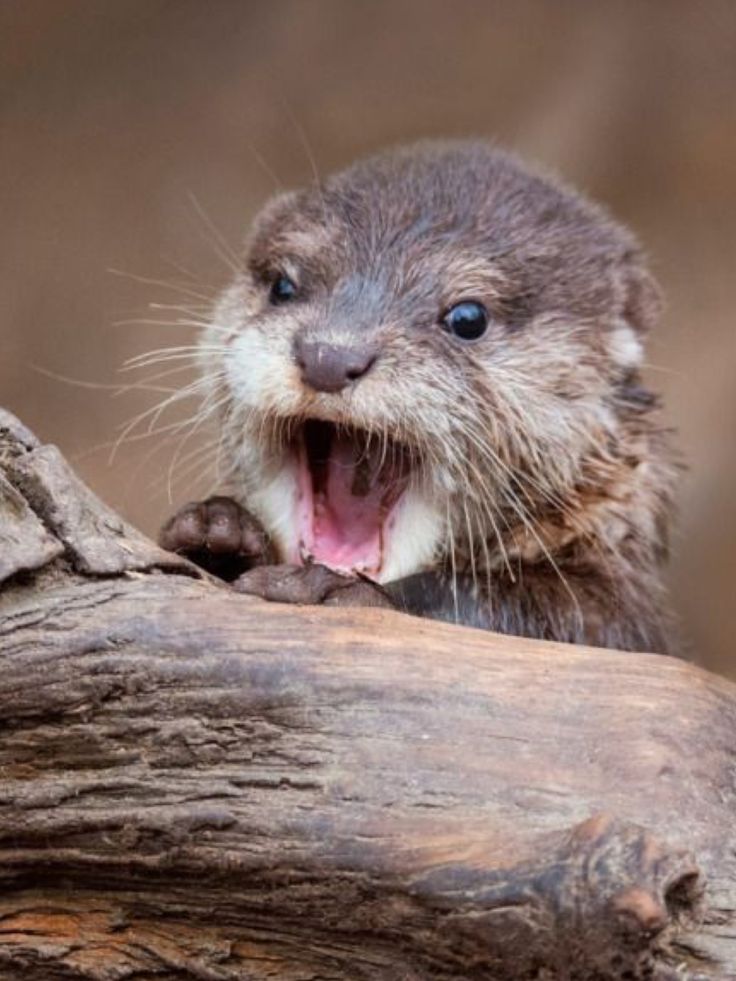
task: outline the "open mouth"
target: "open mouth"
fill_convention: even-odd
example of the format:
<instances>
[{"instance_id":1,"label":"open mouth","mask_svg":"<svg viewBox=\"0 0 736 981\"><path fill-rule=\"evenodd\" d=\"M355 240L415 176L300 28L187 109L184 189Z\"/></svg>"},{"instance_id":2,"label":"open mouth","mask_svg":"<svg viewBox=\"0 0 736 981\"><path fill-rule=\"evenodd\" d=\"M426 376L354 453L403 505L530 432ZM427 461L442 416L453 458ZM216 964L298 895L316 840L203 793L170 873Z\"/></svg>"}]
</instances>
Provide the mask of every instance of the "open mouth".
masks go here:
<instances>
[{"instance_id":1,"label":"open mouth","mask_svg":"<svg viewBox=\"0 0 736 981\"><path fill-rule=\"evenodd\" d=\"M298 436L297 454L299 499L298 505L299 557L301 561L316 561L339 571L358 572L373 577L380 575L387 540L401 500L408 485L412 467L412 458L408 449L398 444L369 437L366 431L322 421L308 420Z\"/></svg>"}]
</instances>

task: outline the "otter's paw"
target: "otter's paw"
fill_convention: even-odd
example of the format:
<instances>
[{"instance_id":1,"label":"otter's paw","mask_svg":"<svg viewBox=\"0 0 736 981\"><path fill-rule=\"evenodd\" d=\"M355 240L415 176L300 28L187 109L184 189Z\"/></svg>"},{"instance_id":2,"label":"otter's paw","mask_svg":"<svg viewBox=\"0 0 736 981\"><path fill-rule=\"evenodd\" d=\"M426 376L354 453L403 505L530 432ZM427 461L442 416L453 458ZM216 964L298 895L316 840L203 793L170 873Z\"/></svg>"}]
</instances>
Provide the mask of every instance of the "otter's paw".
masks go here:
<instances>
[{"instance_id":1,"label":"otter's paw","mask_svg":"<svg viewBox=\"0 0 736 981\"><path fill-rule=\"evenodd\" d=\"M192 502L181 508L162 528L159 534L159 544L165 549L182 554L198 565L215 575L228 581L235 579L248 569L273 560L268 537L259 522L235 501L227 497L218 496L199 502Z\"/></svg>"},{"instance_id":2,"label":"otter's paw","mask_svg":"<svg viewBox=\"0 0 736 981\"><path fill-rule=\"evenodd\" d=\"M232 586L239 592L258 596L269 601L310 605L350 606L394 608L393 602L379 585L367 580L343 575L317 563L305 566L285 565L261 566L245 573Z\"/></svg>"}]
</instances>

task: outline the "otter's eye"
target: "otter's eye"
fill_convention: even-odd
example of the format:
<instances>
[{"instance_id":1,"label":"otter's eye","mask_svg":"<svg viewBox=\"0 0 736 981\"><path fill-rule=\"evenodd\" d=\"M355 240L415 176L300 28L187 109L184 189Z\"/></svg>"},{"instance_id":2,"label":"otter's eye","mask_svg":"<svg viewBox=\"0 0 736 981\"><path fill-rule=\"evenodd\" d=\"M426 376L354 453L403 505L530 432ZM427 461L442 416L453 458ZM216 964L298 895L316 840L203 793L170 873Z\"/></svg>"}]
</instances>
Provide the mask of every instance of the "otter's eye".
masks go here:
<instances>
[{"instance_id":1,"label":"otter's eye","mask_svg":"<svg viewBox=\"0 0 736 981\"><path fill-rule=\"evenodd\" d=\"M272 283L269 296L271 302L275 304L282 304L293 300L297 294L297 287L293 280L285 275L280 275Z\"/></svg>"},{"instance_id":2,"label":"otter's eye","mask_svg":"<svg viewBox=\"0 0 736 981\"><path fill-rule=\"evenodd\" d=\"M476 301L463 301L450 308L444 316L443 323L450 332L462 340L476 340L484 334L488 325L489 317L487 310L482 304Z\"/></svg>"}]
</instances>

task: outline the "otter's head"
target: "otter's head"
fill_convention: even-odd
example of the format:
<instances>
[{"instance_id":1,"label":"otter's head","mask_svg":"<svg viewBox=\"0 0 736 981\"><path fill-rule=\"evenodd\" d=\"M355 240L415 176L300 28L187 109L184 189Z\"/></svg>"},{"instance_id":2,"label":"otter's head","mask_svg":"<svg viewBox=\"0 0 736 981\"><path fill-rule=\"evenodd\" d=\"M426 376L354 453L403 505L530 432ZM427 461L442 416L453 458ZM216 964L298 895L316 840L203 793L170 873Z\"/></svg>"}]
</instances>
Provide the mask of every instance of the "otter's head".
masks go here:
<instances>
[{"instance_id":1,"label":"otter's head","mask_svg":"<svg viewBox=\"0 0 736 981\"><path fill-rule=\"evenodd\" d=\"M506 531L569 498L591 457L615 449L620 422L617 407L621 391L635 379L641 356L640 334L656 311L656 294L631 237L575 193L523 167L516 159L479 142L412 146L359 163L316 187L275 198L258 217L248 244L244 271L223 295L202 344L202 362L215 384L235 492L269 529L285 561L313 560L387 581L448 561L493 566Z\"/></svg>"}]
</instances>

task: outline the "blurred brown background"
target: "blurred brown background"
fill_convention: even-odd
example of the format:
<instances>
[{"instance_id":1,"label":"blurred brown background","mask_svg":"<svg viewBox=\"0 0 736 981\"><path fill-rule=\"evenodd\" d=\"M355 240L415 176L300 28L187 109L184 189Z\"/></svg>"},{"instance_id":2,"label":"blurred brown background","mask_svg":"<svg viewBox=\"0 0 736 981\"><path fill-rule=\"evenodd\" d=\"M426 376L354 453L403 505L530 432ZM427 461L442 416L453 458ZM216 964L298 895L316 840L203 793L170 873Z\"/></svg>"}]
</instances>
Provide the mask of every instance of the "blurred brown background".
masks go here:
<instances>
[{"instance_id":1,"label":"blurred brown background","mask_svg":"<svg viewBox=\"0 0 736 981\"><path fill-rule=\"evenodd\" d=\"M115 372L126 358L151 348L189 343L193 332L183 327L114 324L137 316L163 320L176 315L146 308L150 301L177 303L177 292L108 273L110 267L153 279L181 280L180 264L211 288L228 278L189 195L193 194L226 238L236 244L255 209L277 186L302 184L312 177L311 153L321 173L386 144L430 135L487 135L559 170L636 229L650 252L670 305L650 348L651 382L666 395L669 419L678 429L692 472L683 480L681 529L672 576L678 607L700 661L736 676L734 570L736 549L736 358L734 249L736 245L736 4L731 0L594 0L451 0L108 0L1 0L0 5L0 400L48 441L57 441L100 495L149 532L169 509L166 474L175 444L159 446L156 438L133 441L108 465L109 443L120 424L152 404L153 395L137 390L116 398L105 388L72 386L36 372L32 366L102 385L131 379ZM203 488L183 466L172 490L178 502Z\"/></svg>"}]
</instances>

